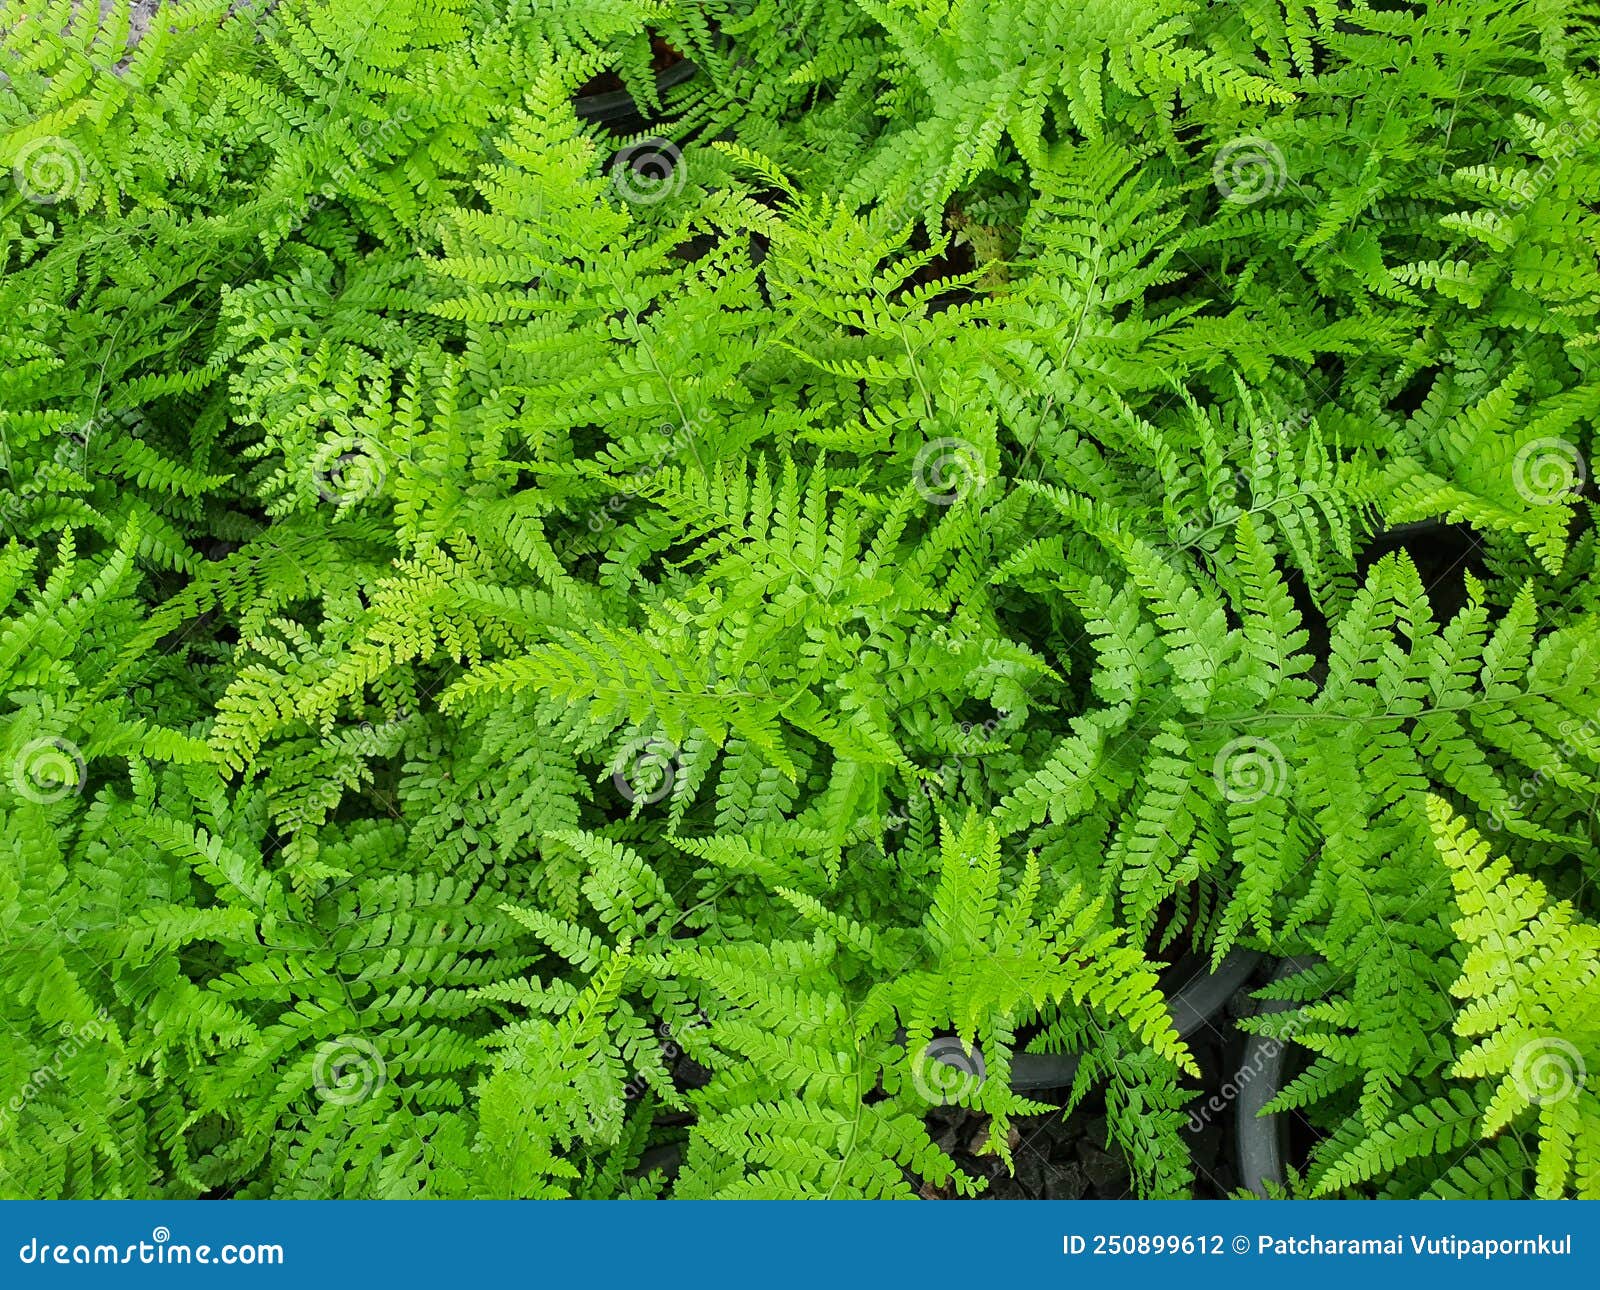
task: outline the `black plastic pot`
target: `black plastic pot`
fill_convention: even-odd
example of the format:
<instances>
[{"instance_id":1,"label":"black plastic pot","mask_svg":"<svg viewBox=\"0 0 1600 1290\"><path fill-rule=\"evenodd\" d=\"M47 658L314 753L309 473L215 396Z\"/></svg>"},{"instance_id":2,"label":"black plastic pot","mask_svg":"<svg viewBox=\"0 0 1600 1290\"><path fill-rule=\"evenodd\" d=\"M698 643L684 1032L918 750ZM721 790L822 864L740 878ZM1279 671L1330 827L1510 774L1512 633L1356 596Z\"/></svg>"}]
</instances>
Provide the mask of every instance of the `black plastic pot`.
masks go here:
<instances>
[{"instance_id":1,"label":"black plastic pot","mask_svg":"<svg viewBox=\"0 0 1600 1290\"><path fill-rule=\"evenodd\" d=\"M626 89L608 93L584 95L575 98L574 105L578 115L582 118L625 133L644 123L640 107ZM658 72L656 82L658 95L664 96L666 91L693 78L699 71L698 66L687 58Z\"/></svg>"},{"instance_id":2,"label":"black plastic pot","mask_svg":"<svg viewBox=\"0 0 1600 1290\"><path fill-rule=\"evenodd\" d=\"M1268 1184L1282 1186L1286 1178L1288 1119L1281 1113L1261 1114L1284 1086L1288 1051L1288 1041L1254 1034L1246 1044L1235 1084L1238 1090L1235 1114L1239 1177L1243 1187L1261 1197L1268 1196ZM1318 963L1316 958L1292 958L1283 961L1272 976L1275 982L1295 976ZM1265 1001L1259 1010L1263 1013L1283 1012L1294 1006L1286 1001Z\"/></svg>"},{"instance_id":3,"label":"black plastic pot","mask_svg":"<svg viewBox=\"0 0 1600 1290\"><path fill-rule=\"evenodd\" d=\"M1215 971L1197 973L1173 994L1168 1002L1175 1029L1181 1038L1193 1034L1214 1017L1253 974L1262 956L1252 951L1237 950L1227 955ZM1078 1055L1034 1054L1020 1053L1013 1056L1011 1088L1026 1093L1071 1086L1081 1060ZM669 1177L675 1176L681 1164L682 1149L673 1143L648 1149L640 1159L641 1173L658 1167Z\"/></svg>"},{"instance_id":4,"label":"black plastic pot","mask_svg":"<svg viewBox=\"0 0 1600 1290\"><path fill-rule=\"evenodd\" d=\"M1179 1037L1188 1037L1210 1020L1247 981L1260 961L1260 956L1252 951L1237 950L1227 955L1215 971L1194 976L1170 997L1169 1007ZM1076 1055L1034 1054L1021 1053L1013 1057L1011 1085L1015 1091L1024 1092L1067 1087L1074 1081L1080 1058Z\"/></svg>"}]
</instances>

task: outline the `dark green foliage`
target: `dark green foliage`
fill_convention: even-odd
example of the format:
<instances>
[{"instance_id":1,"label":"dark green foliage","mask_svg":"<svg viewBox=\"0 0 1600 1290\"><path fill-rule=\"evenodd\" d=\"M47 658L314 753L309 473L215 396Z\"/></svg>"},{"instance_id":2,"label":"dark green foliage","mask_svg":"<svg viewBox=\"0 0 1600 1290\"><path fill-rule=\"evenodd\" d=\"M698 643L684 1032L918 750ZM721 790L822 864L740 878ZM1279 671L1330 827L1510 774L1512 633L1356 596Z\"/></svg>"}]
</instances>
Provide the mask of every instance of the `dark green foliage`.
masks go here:
<instances>
[{"instance_id":1,"label":"dark green foliage","mask_svg":"<svg viewBox=\"0 0 1600 1290\"><path fill-rule=\"evenodd\" d=\"M1010 1163L1012 1120L1048 1109L1008 1087L1020 1050L1080 1053L1073 1103L1096 1097L1144 1195L1187 1196L1197 1183L1181 1130L1196 1071L1160 997L1159 962L1248 946L1317 963L1272 991L1292 1006L1248 1023L1304 1054L1281 1097L1323 1134L1296 1190L1336 1195L1600 1196L1600 624L1591 461L1600 409L1600 17L1593 5L1512 0L1307 4L1278 0L282 0L266 14L186 2L130 49L127 0L98 22L56 0L0 31L0 1022L0 1194L15 1196L902 1196L976 1191L923 1124L930 1105L956 1101L988 1117L987 1149ZM572 100L615 71L658 135L609 137ZM665 44L695 60L694 78L658 91L652 65ZM675 1179L642 1165L665 1142L683 1149ZM1447 523L1469 544L1431 559Z\"/></svg>"}]
</instances>

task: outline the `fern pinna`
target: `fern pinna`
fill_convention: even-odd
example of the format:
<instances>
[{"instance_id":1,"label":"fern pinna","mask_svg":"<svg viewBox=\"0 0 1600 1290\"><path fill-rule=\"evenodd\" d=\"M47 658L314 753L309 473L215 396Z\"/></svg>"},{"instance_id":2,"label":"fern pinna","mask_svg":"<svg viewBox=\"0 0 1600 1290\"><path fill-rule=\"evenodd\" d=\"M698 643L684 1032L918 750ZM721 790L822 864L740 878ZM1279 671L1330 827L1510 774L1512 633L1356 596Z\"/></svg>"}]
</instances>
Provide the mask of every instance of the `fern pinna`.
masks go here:
<instances>
[{"instance_id":1,"label":"fern pinna","mask_svg":"<svg viewBox=\"0 0 1600 1290\"><path fill-rule=\"evenodd\" d=\"M1323 1196L1600 1196L1595 897L1600 838L1600 619L1594 526L1600 31L1593 5L1472 0L1451 4L800 0L315 0L174 6L137 39L130 4L50 1L0 32L0 973L0 1193L18 1197L894 1197L977 1194L986 1185L935 1132L935 1112L969 1111L979 1155L1015 1168L1018 1121L1089 1106L1144 1196L1224 1191L1185 1127L1200 1068L1168 1017L1161 965L1246 948L1299 962L1243 1026L1295 1052L1272 1108L1303 1115L1317 1140L1290 1188ZM1043 1102L1010 1087L1019 1053L1071 1056L1070 1088ZM607 134L580 101L620 85L649 125Z\"/></svg>"}]
</instances>

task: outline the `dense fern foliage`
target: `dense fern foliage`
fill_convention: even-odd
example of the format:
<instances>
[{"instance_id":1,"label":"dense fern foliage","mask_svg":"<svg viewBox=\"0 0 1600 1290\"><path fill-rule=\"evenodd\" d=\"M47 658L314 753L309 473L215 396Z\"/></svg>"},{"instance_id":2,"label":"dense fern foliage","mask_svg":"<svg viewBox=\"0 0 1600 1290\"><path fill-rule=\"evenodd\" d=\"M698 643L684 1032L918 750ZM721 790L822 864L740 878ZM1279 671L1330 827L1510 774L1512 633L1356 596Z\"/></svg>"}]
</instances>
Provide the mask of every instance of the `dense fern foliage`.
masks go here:
<instances>
[{"instance_id":1,"label":"dense fern foliage","mask_svg":"<svg viewBox=\"0 0 1600 1290\"><path fill-rule=\"evenodd\" d=\"M1143 1195L1188 1196L1198 1183L1183 1127L1199 1071L1167 1012L1161 966L1245 947L1306 963L1246 1026L1294 1045L1293 1078L1276 1099L1314 1128L1306 1195L1600 1197L1600 552L1591 471L1600 405L1600 7L1571 0L287 0L269 7L186 0L134 38L128 0L0 7L0 1085L0 1195L86 1197L898 1197L979 1192L925 1123L940 1104L982 1113L988 1151L1011 1163L1014 1119L1054 1109L1011 1088L1022 1051L1079 1054L1069 1105L1098 1098ZM630 92L638 114L607 127L583 103L602 90Z\"/></svg>"}]
</instances>

